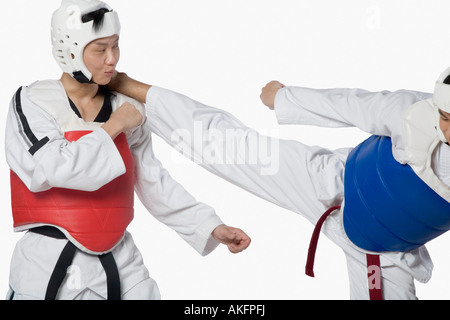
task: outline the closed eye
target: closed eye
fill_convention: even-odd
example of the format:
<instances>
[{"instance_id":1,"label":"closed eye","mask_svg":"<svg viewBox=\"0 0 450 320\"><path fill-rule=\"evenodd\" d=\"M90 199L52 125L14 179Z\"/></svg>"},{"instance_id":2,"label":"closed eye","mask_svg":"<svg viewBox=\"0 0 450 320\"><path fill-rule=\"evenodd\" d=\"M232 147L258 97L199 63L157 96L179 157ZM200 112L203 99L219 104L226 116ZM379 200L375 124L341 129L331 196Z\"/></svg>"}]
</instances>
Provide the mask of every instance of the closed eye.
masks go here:
<instances>
[{"instance_id":1,"label":"closed eye","mask_svg":"<svg viewBox=\"0 0 450 320\"><path fill-rule=\"evenodd\" d=\"M440 116L443 121L447 121L449 120L448 116L443 113L443 112L439 110L439 112Z\"/></svg>"}]
</instances>

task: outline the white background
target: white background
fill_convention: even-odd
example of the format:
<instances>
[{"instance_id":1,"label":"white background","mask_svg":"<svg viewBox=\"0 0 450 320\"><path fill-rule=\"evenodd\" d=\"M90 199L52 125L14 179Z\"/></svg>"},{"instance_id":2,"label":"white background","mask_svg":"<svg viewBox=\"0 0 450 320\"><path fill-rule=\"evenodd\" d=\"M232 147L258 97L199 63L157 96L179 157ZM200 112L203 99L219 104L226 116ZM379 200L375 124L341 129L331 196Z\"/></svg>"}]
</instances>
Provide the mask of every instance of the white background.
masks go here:
<instances>
[{"instance_id":1,"label":"white background","mask_svg":"<svg viewBox=\"0 0 450 320\"><path fill-rule=\"evenodd\" d=\"M202 102L231 112L249 126L265 132L273 132L281 137L332 148L355 146L367 136L356 129L321 129L310 127L278 126L274 114L263 106L259 99L260 89L270 80L277 79L286 84L319 88L340 87L360 87L370 90L409 89L431 91L436 78L450 63L449 0L317 0L313 1L297 0L150 0L109 0L109 4L119 13L122 22L120 70L142 81L175 90ZM160 224L137 203L136 217L130 228L152 277L158 282L163 299L348 299L348 291L346 263L341 250L324 237L320 239L315 265L316 279L304 276L304 267L312 226L302 217L264 201L219 179L177 155L160 138L155 138L155 153L174 177L198 199L213 206L227 224L242 228L252 237L252 246L243 254L231 255L223 245L207 257L201 257L168 228ZM50 19L61 0L15 0L4 3L0 15L1 63L0 118L3 129L10 99L19 86L26 85L40 79L59 78L61 73L51 55L50 34ZM4 130L0 130L1 157L0 274L0 294L7 291L10 258L16 242L22 235L13 233L10 205L9 174L3 151ZM420 299L450 299L450 270L449 236L445 235L427 245L436 266L432 280L427 285L417 284L417 293Z\"/></svg>"}]
</instances>

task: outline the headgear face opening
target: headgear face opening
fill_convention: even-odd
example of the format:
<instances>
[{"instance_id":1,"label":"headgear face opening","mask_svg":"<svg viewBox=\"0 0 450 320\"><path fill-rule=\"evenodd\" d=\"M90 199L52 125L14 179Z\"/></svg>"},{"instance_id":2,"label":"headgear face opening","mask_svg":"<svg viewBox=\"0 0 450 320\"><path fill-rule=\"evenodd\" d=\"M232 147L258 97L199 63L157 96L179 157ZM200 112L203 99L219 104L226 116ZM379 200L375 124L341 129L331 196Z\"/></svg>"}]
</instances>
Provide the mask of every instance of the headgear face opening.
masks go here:
<instances>
[{"instance_id":1,"label":"headgear face opening","mask_svg":"<svg viewBox=\"0 0 450 320\"><path fill-rule=\"evenodd\" d=\"M67 73L81 83L89 83L92 79L92 74L85 65L83 58L83 53L86 46L91 42L98 39L120 34L121 25L117 13L104 2L96 0L62 0L61 7L53 13L51 27L51 36L53 51L53 56L63 72Z\"/></svg>"},{"instance_id":2,"label":"headgear face opening","mask_svg":"<svg viewBox=\"0 0 450 320\"><path fill-rule=\"evenodd\" d=\"M438 111L441 110L447 113L450 113L450 84L446 83L448 81L450 74L450 68L447 68L440 76L436 82L433 97L433 103L436 109L436 116L437 122L436 127L438 135L441 141L448 142L443 133L440 127L440 116Z\"/></svg>"}]
</instances>

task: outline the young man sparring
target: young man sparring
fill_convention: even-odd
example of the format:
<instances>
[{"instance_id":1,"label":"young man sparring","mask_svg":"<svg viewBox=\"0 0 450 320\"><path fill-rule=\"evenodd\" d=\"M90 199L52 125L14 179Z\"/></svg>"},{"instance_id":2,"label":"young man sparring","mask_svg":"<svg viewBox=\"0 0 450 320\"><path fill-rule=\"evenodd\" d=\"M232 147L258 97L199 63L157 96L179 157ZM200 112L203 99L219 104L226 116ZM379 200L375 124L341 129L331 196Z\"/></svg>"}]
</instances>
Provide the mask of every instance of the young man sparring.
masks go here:
<instances>
[{"instance_id":1,"label":"young man sparring","mask_svg":"<svg viewBox=\"0 0 450 320\"><path fill-rule=\"evenodd\" d=\"M354 149L341 149L333 151L318 147L307 146L297 141L282 140L272 143L274 138L262 136L225 111L207 106L175 92L139 82L119 73L111 83L114 89L146 103L146 111L152 130L167 142L211 172L262 198L302 215L316 226L311 242L306 272L313 276L313 263L315 246L320 230L343 249L347 260L351 299L416 299L414 281L426 282L430 279L433 265L424 244L450 229L450 148L447 143L450 139L450 69L444 72L437 82L434 95L404 90L392 92L369 92L358 89L340 89L316 90L307 88L287 87L276 81L269 83L262 91L261 98L264 104L275 110L280 124L306 124L331 127L355 126L374 135ZM238 154L242 160L258 148L258 142L279 147L278 171L263 175L261 163L208 162L203 156L204 144L215 145L219 149L225 146L225 153ZM204 143L185 140L181 144L176 132L180 129L193 133L200 128ZM217 131L223 132L222 137L234 140L224 144L210 135L217 135Z\"/></svg>"},{"instance_id":2,"label":"young man sparring","mask_svg":"<svg viewBox=\"0 0 450 320\"><path fill-rule=\"evenodd\" d=\"M243 231L224 225L212 208L195 200L183 187L173 180L153 154L151 133L142 104L119 93L111 92L105 87L111 80L120 56L119 45L120 24L117 13L104 3L96 0L63 0L60 8L54 12L52 20L52 35L53 55L64 72L60 80L38 81L29 86L19 88L11 102L6 129L6 157L11 170L12 207L15 231L28 231L17 244L11 262L9 299L159 299L160 295L157 285L148 272L130 234L125 230L133 218L134 191L151 214L174 230L200 254L207 255L221 243L227 244L231 252L237 253L248 247L250 240Z\"/></svg>"}]
</instances>

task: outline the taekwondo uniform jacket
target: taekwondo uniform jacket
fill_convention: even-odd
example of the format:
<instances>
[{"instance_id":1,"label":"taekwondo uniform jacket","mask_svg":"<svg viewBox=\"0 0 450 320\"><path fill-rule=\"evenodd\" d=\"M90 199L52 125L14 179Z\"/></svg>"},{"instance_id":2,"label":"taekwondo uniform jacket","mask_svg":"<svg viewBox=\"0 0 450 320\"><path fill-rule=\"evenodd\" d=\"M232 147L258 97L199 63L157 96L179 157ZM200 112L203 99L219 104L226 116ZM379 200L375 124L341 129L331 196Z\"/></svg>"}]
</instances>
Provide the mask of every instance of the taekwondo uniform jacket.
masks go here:
<instances>
[{"instance_id":1,"label":"taekwondo uniform jacket","mask_svg":"<svg viewBox=\"0 0 450 320\"><path fill-rule=\"evenodd\" d=\"M81 192L93 192L124 175L127 170L126 164L115 143L101 127L102 123L86 122L80 118L72 107L60 81L38 81L28 87L20 88L11 101L6 130L6 156L13 175L17 175L29 191L37 195L55 188L73 190ZM222 222L211 207L197 201L180 185L174 180L155 157L152 148L152 139L150 130L145 119L142 125L125 135L134 164L134 189L140 200L153 216L173 229L199 253L205 255L212 251L218 244L211 236L211 232ZM39 274L30 270L25 270L25 260L32 260L29 255L52 257L62 250L58 245L40 248L38 243L22 241L18 246L26 246L16 251L11 268L11 287L15 292L37 298L42 297L47 279L43 279L43 288L29 286ZM131 256L139 255L130 236L125 229L132 218L132 214L122 226L122 233L111 246L99 249L106 251L113 250L120 266L120 260L130 261ZM111 97L111 107L113 111L127 101L133 104L144 114L143 104L115 92ZM148 272L140 271L128 273L128 279L123 279L124 290L149 277ZM86 247L64 228L59 228L83 251L90 254L101 254ZM33 221L29 224L16 224L15 231L21 231L41 225L54 225L50 222ZM67 140L67 132L88 130L87 134L72 141ZM73 297L84 289L83 285L69 294ZM105 290L99 288L100 295ZM142 260L134 259L136 263ZM26 252L29 245L30 252Z\"/></svg>"}]
</instances>

